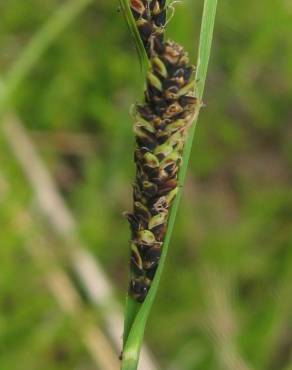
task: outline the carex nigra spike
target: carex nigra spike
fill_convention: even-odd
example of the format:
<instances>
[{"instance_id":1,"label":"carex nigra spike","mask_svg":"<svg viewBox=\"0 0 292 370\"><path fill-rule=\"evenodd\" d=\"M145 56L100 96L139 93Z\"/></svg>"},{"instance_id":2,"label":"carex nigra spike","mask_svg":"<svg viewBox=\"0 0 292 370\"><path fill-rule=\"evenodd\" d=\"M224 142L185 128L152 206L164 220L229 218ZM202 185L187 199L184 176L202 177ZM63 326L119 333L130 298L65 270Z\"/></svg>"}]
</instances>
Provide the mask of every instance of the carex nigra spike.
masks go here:
<instances>
[{"instance_id":1,"label":"carex nigra spike","mask_svg":"<svg viewBox=\"0 0 292 370\"><path fill-rule=\"evenodd\" d=\"M182 160L182 153L188 129L192 122L197 105L197 100L194 94L194 80L193 75L194 67L190 65L187 54L179 44L171 41L164 41L163 35L165 20L165 0L130 0L131 8L137 24L138 29L149 57L150 67L147 74L144 102L136 105L134 115L135 119L134 130L136 141L136 146L134 158L136 165L136 176L133 188L133 212L125 214L130 224L131 232L131 275L129 289L129 294L139 302L143 302L148 292L157 269L162 249L170 208L178 190L178 173Z\"/></svg>"}]
</instances>

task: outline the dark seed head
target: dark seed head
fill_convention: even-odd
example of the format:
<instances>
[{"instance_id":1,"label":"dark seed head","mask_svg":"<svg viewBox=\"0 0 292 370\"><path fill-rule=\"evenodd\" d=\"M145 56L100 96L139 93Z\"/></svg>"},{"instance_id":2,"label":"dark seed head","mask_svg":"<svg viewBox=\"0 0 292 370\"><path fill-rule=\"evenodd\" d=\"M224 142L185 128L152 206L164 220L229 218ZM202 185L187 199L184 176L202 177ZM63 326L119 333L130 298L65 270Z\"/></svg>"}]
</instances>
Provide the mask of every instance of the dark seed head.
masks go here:
<instances>
[{"instance_id":1,"label":"dark seed head","mask_svg":"<svg viewBox=\"0 0 292 370\"><path fill-rule=\"evenodd\" d=\"M140 266L138 265L136 260L134 256L131 256L130 263L130 267L132 272L137 276L142 276L143 274L143 270L142 266Z\"/></svg>"},{"instance_id":2,"label":"dark seed head","mask_svg":"<svg viewBox=\"0 0 292 370\"><path fill-rule=\"evenodd\" d=\"M144 281L132 280L131 279L129 289L129 293L139 302L143 302L145 299L149 289L149 286L146 285Z\"/></svg>"},{"instance_id":3,"label":"dark seed head","mask_svg":"<svg viewBox=\"0 0 292 370\"><path fill-rule=\"evenodd\" d=\"M132 233L136 233L140 228L139 220L138 220L136 216L130 213L126 212L124 212L124 215L127 219L130 225L130 226Z\"/></svg>"},{"instance_id":4,"label":"dark seed head","mask_svg":"<svg viewBox=\"0 0 292 370\"><path fill-rule=\"evenodd\" d=\"M166 22L166 10L163 10L163 11L153 17L155 23L157 27L162 27Z\"/></svg>"},{"instance_id":5,"label":"dark seed head","mask_svg":"<svg viewBox=\"0 0 292 370\"><path fill-rule=\"evenodd\" d=\"M169 215L169 209L178 191L178 173L186 134L192 119L197 101L193 95L194 85L192 78L194 68L188 64L188 57L181 46L171 41L164 41L164 26L166 22L166 0L130 0L131 7L142 40L149 58L150 66L147 76L144 103L137 105L134 116L136 120L134 132L136 137L137 148L135 152L136 176L134 187L134 207L133 214L126 214L132 230L131 265L131 282L129 288L129 294L139 302L144 301L158 266Z\"/></svg>"}]
</instances>

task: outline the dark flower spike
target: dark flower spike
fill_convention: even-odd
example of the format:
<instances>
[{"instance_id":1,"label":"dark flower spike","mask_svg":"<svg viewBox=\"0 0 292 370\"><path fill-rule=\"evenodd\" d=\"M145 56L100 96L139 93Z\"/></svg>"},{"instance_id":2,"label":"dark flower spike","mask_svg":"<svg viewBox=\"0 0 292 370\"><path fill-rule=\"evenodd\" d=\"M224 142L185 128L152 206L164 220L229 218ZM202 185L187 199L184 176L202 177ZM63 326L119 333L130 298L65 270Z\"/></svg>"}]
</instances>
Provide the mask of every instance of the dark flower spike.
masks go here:
<instances>
[{"instance_id":1,"label":"dark flower spike","mask_svg":"<svg viewBox=\"0 0 292 370\"><path fill-rule=\"evenodd\" d=\"M129 287L129 294L139 302L143 302L149 290L159 263L171 205L178 191L178 174L181 163L182 153L187 132L192 122L197 106L197 100L194 94L195 82L193 78L194 67L189 64L188 56L181 46L174 42L162 40L166 18L166 5L164 0L130 0L131 7L142 40L148 55L150 64L146 79L145 99L143 104L137 104L132 113L135 120L134 131L136 138L136 146L134 158L136 165L136 176L134 186L134 205L132 213L125 214L130 224L132 236L131 245L131 277Z\"/></svg>"}]
</instances>

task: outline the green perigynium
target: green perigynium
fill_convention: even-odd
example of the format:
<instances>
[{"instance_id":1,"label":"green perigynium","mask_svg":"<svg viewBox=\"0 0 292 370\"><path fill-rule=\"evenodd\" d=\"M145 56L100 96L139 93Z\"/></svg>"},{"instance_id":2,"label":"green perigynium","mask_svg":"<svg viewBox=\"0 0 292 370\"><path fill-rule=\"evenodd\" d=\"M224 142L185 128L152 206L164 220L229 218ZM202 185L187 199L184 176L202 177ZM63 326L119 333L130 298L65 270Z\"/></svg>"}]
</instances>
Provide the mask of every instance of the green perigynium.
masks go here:
<instances>
[{"instance_id":1,"label":"green perigynium","mask_svg":"<svg viewBox=\"0 0 292 370\"><path fill-rule=\"evenodd\" d=\"M150 67L147 73L144 103L136 105L134 115L135 119L134 130L137 146L135 151L136 175L133 192L134 203L132 213L126 213L131 229L131 276L129 288L129 294L139 302L143 302L149 290L157 268L161 254L170 208L178 190L178 174L182 160L182 154L188 129L192 122L198 102L194 94L194 79L193 75L194 67L190 65L187 54L180 45L172 41L164 41L164 28L166 20L165 0L131 0L130 5L141 38L149 59Z\"/></svg>"}]
</instances>

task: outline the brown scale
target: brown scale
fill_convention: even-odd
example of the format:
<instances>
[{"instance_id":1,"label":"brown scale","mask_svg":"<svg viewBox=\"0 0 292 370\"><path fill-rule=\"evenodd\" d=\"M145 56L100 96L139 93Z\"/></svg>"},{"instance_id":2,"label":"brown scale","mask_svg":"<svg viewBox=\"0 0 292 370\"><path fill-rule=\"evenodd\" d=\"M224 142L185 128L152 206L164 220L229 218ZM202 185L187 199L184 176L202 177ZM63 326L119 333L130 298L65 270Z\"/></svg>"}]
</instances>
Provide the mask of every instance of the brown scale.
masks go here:
<instances>
[{"instance_id":1,"label":"brown scale","mask_svg":"<svg viewBox=\"0 0 292 370\"><path fill-rule=\"evenodd\" d=\"M136 106L134 131L137 145L134 156L136 167L136 178L133 187L133 198L134 204L132 213L125 213L131 227L131 276L129 288L129 294L139 302L143 302L147 294L159 263L163 241L167 225L169 211L178 189L178 174L183 147L188 128L192 121L197 101L193 94L194 86L192 77L194 68L189 63L188 57L181 46L171 41L164 42L164 28L166 21L166 0L130 0L130 6L138 29L149 58L150 66L147 77L144 103Z\"/></svg>"},{"instance_id":2,"label":"brown scale","mask_svg":"<svg viewBox=\"0 0 292 370\"><path fill-rule=\"evenodd\" d=\"M130 6L138 29L145 48L147 52L148 56L150 56L150 46L152 38L157 38L161 41L163 41L164 28L166 21L166 0L130 0Z\"/></svg>"}]
</instances>

